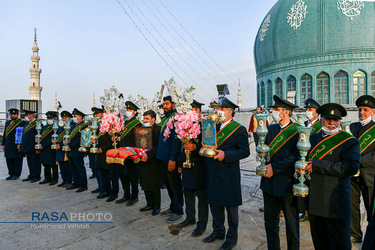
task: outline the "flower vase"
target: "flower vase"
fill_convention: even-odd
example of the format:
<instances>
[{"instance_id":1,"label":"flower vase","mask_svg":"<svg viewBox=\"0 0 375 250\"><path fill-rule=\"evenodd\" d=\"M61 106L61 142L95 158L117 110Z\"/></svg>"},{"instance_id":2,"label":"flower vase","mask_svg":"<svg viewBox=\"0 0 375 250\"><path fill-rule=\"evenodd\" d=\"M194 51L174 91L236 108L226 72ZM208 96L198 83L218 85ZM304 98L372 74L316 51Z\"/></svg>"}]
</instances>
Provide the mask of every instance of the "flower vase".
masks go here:
<instances>
[{"instance_id":1,"label":"flower vase","mask_svg":"<svg viewBox=\"0 0 375 250\"><path fill-rule=\"evenodd\" d=\"M186 161L183 164L183 168L190 168L195 164L190 161L190 159L191 151L185 150L184 152L186 157ZM183 145L186 145L189 141L190 143L190 139L185 137L181 139L181 143L182 141Z\"/></svg>"},{"instance_id":2,"label":"flower vase","mask_svg":"<svg viewBox=\"0 0 375 250\"><path fill-rule=\"evenodd\" d=\"M59 128L59 124L58 126L59 121L57 120L53 120L53 124L52 128L54 132L52 136L52 142L53 144L51 145L51 149L57 149L57 146L56 141L57 141L59 136L58 136L57 132Z\"/></svg>"},{"instance_id":3,"label":"flower vase","mask_svg":"<svg viewBox=\"0 0 375 250\"><path fill-rule=\"evenodd\" d=\"M36 127L37 135L35 136L35 140L37 144L35 145L35 149L38 150L40 149L41 143L40 145L41 139L41 133L40 135L42 128L42 121L36 121Z\"/></svg>"},{"instance_id":4,"label":"flower vase","mask_svg":"<svg viewBox=\"0 0 375 250\"><path fill-rule=\"evenodd\" d=\"M261 163L256 169L256 174L260 176L265 176L267 172L267 170L263 168L266 165L267 157L269 150L269 146L265 144L265 140L267 133L268 135L268 130L266 126L266 123L268 116L267 114L256 114L255 117L256 117L258 126L257 127L256 132L259 137L259 143L257 147L256 148L257 153L261 153L263 155L259 157Z\"/></svg>"}]
</instances>

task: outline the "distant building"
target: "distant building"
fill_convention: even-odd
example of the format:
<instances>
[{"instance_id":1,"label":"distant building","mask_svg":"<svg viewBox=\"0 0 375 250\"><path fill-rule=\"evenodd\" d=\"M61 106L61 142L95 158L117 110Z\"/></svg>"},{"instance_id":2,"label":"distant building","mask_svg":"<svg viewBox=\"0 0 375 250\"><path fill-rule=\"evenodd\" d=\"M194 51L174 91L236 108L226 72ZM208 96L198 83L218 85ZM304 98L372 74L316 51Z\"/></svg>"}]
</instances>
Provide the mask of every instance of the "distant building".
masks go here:
<instances>
[{"instance_id":1,"label":"distant building","mask_svg":"<svg viewBox=\"0 0 375 250\"><path fill-rule=\"evenodd\" d=\"M273 102L272 98L274 94L291 101L297 105L302 106L307 98L313 98L322 104L332 102L348 105L352 105L358 97L364 94L375 96L375 6L374 2L339 0L318 0L314 1L300 0L279 0L266 15L259 29L254 46L254 58L256 67L257 79L258 106L263 105L269 107Z\"/></svg>"}]
</instances>

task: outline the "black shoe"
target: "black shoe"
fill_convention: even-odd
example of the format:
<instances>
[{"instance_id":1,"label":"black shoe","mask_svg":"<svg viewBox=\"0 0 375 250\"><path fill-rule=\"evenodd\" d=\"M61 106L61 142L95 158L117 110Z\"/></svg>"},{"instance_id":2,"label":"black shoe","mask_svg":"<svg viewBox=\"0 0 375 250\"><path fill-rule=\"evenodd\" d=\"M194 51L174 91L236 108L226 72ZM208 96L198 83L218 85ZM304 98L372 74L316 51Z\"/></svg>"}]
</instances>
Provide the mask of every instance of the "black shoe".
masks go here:
<instances>
[{"instance_id":1,"label":"black shoe","mask_svg":"<svg viewBox=\"0 0 375 250\"><path fill-rule=\"evenodd\" d=\"M156 215L160 214L160 209L154 209L152 213L152 216L156 216Z\"/></svg>"},{"instance_id":2,"label":"black shoe","mask_svg":"<svg viewBox=\"0 0 375 250\"><path fill-rule=\"evenodd\" d=\"M33 180L32 179L28 177L29 178L23 179L21 180L24 182L29 181Z\"/></svg>"},{"instance_id":3,"label":"black shoe","mask_svg":"<svg viewBox=\"0 0 375 250\"><path fill-rule=\"evenodd\" d=\"M213 233L211 234L207 237L203 239L203 242L207 243L212 242L213 242L217 239L222 240L226 237L224 235L220 236L216 235Z\"/></svg>"},{"instance_id":4,"label":"black shoe","mask_svg":"<svg viewBox=\"0 0 375 250\"><path fill-rule=\"evenodd\" d=\"M221 246L220 250L230 250L237 244L233 244L226 241L227 242L223 242L225 243Z\"/></svg>"},{"instance_id":5,"label":"black shoe","mask_svg":"<svg viewBox=\"0 0 375 250\"><path fill-rule=\"evenodd\" d=\"M109 195L107 192L102 192L96 197L98 199L102 199L110 196Z\"/></svg>"},{"instance_id":6,"label":"black shoe","mask_svg":"<svg viewBox=\"0 0 375 250\"><path fill-rule=\"evenodd\" d=\"M143 212L151 210L152 210L154 209L150 206L146 206L144 207L139 209L139 211Z\"/></svg>"},{"instance_id":7,"label":"black shoe","mask_svg":"<svg viewBox=\"0 0 375 250\"><path fill-rule=\"evenodd\" d=\"M90 179L94 179L96 177L93 175L88 178Z\"/></svg>"},{"instance_id":8,"label":"black shoe","mask_svg":"<svg viewBox=\"0 0 375 250\"><path fill-rule=\"evenodd\" d=\"M66 183L61 187L66 188L72 185L72 183Z\"/></svg>"},{"instance_id":9,"label":"black shoe","mask_svg":"<svg viewBox=\"0 0 375 250\"><path fill-rule=\"evenodd\" d=\"M50 186L54 185L58 183L58 181L54 180L52 180L49 184Z\"/></svg>"},{"instance_id":10,"label":"black shoe","mask_svg":"<svg viewBox=\"0 0 375 250\"><path fill-rule=\"evenodd\" d=\"M64 180L63 182L57 185L57 187L63 187L65 184Z\"/></svg>"},{"instance_id":11,"label":"black shoe","mask_svg":"<svg viewBox=\"0 0 375 250\"><path fill-rule=\"evenodd\" d=\"M16 180L19 179L19 176L14 176L13 175L12 180Z\"/></svg>"},{"instance_id":12,"label":"black shoe","mask_svg":"<svg viewBox=\"0 0 375 250\"><path fill-rule=\"evenodd\" d=\"M131 206L135 204L137 201L138 203L138 198L134 198L136 199L130 199L126 204L126 206Z\"/></svg>"},{"instance_id":13,"label":"black shoe","mask_svg":"<svg viewBox=\"0 0 375 250\"><path fill-rule=\"evenodd\" d=\"M206 230L205 226L204 228L202 227L196 227L192 233L192 236L195 237L201 236Z\"/></svg>"},{"instance_id":14,"label":"black shoe","mask_svg":"<svg viewBox=\"0 0 375 250\"><path fill-rule=\"evenodd\" d=\"M189 225L195 225L196 221L195 223L195 220L185 219L184 221L180 223L176 226L177 228L181 228L185 227Z\"/></svg>"},{"instance_id":15,"label":"black shoe","mask_svg":"<svg viewBox=\"0 0 375 250\"><path fill-rule=\"evenodd\" d=\"M360 238L352 237L351 235L350 239L351 237L351 243L362 243L362 239Z\"/></svg>"},{"instance_id":16,"label":"black shoe","mask_svg":"<svg viewBox=\"0 0 375 250\"><path fill-rule=\"evenodd\" d=\"M9 176L4 180L12 180L13 176Z\"/></svg>"},{"instance_id":17,"label":"black shoe","mask_svg":"<svg viewBox=\"0 0 375 250\"><path fill-rule=\"evenodd\" d=\"M169 209L165 210L160 213L160 215L164 216L168 216L172 215L172 211L169 207Z\"/></svg>"},{"instance_id":18,"label":"black shoe","mask_svg":"<svg viewBox=\"0 0 375 250\"><path fill-rule=\"evenodd\" d=\"M33 179L29 182L34 183L40 181L40 178L36 178L34 179Z\"/></svg>"},{"instance_id":19,"label":"black shoe","mask_svg":"<svg viewBox=\"0 0 375 250\"><path fill-rule=\"evenodd\" d=\"M309 216L304 214L299 217L299 221L302 222L309 221Z\"/></svg>"},{"instance_id":20,"label":"black shoe","mask_svg":"<svg viewBox=\"0 0 375 250\"><path fill-rule=\"evenodd\" d=\"M48 180L44 180L40 182L38 183L40 184L45 184L51 182Z\"/></svg>"},{"instance_id":21,"label":"black shoe","mask_svg":"<svg viewBox=\"0 0 375 250\"><path fill-rule=\"evenodd\" d=\"M78 189L78 186L76 186L72 184L65 189L68 190Z\"/></svg>"},{"instance_id":22,"label":"black shoe","mask_svg":"<svg viewBox=\"0 0 375 250\"><path fill-rule=\"evenodd\" d=\"M116 204L119 204L124 203L130 200L128 197L124 196L124 197L118 200L116 200Z\"/></svg>"},{"instance_id":23,"label":"black shoe","mask_svg":"<svg viewBox=\"0 0 375 250\"><path fill-rule=\"evenodd\" d=\"M109 196L109 198L105 201L107 202L111 202L117 199L118 197L118 195L114 195L116 196Z\"/></svg>"},{"instance_id":24,"label":"black shoe","mask_svg":"<svg viewBox=\"0 0 375 250\"><path fill-rule=\"evenodd\" d=\"M100 188L98 188L90 192L93 193L100 193L101 189L100 191Z\"/></svg>"},{"instance_id":25,"label":"black shoe","mask_svg":"<svg viewBox=\"0 0 375 250\"><path fill-rule=\"evenodd\" d=\"M78 193L79 193L87 190L88 188L80 187L81 188L77 188L79 189L75 191Z\"/></svg>"}]
</instances>

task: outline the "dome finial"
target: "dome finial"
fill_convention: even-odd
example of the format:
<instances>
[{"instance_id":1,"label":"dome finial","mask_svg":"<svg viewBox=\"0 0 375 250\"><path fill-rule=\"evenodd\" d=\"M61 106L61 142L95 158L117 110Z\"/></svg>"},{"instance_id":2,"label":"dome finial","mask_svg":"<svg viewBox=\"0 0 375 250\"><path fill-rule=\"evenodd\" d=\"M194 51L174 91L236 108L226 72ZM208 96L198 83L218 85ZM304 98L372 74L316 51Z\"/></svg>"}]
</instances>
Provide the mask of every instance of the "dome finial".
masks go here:
<instances>
[{"instance_id":1,"label":"dome finial","mask_svg":"<svg viewBox=\"0 0 375 250\"><path fill-rule=\"evenodd\" d=\"M34 28L34 38L35 44L37 42L37 38L36 34L37 30L38 29Z\"/></svg>"}]
</instances>

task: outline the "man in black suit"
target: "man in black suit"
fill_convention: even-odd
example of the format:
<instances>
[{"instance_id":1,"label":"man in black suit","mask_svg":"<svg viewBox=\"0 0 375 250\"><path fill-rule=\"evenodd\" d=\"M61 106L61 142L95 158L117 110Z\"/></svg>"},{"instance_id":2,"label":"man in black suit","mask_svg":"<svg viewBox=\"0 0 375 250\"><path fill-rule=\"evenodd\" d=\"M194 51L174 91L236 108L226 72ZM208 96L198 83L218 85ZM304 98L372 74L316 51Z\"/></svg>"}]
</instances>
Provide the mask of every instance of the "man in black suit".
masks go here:
<instances>
[{"instance_id":1,"label":"man in black suit","mask_svg":"<svg viewBox=\"0 0 375 250\"><path fill-rule=\"evenodd\" d=\"M221 122L217 127L217 144L216 155L212 158L207 159L208 176L207 191L207 201L210 206L211 212L213 219L213 232L202 241L207 242L212 242L217 239L227 239L221 247L222 250L231 249L237 244L238 236L238 226L239 222L238 213L238 206L242 205L241 182L240 165L239 161L249 156L250 154L248 138L248 134L246 128L233 120L235 112L236 105L225 97L220 104L220 108L218 112ZM225 224L225 210L227 211L229 228L226 234Z\"/></svg>"},{"instance_id":2,"label":"man in black suit","mask_svg":"<svg viewBox=\"0 0 375 250\"><path fill-rule=\"evenodd\" d=\"M25 179L21 181L25 181L36 182L40 180L41 169L40 155L36 154L35 145L36 144L35 139L36 134L37 136L36 126L35 111L24 110L25 114L25 119L27 123L24 128L22 136L22 142L19 147L21 152L24 152L26 155L29 171L29 176Z\"/></svg>"},{"instance_id":3,"label":"man in black suit","mask_svg":"<svg viewBox=\"0 0 375 250\"><path fill-rule=\"evenodd\" d=\"M21 128L25 126L25 123L19 117L19 110L13 108L8 110L11 120L8 120L5 125L3 138L2 139L2 145L8 169L9 176L5 180L17 180L21 174L22 170L22 166L24 154L18 150L17 145L15 142L15 137L17 128Z\"/></svg>"},{"instance_id":4,"label":"man in black suit","mask_svg":"<svg viewBox=\"0 0 375 250\"><path fill-rule=\"evenodd\" d=\"M280 249L279 229L280 211L282 210L285 216L287 240L288 249L299 249L299 231L298 208L298 198L292 194L292 187L295 182L294 173L294 163L298 160L299 154L296 145L298 141L298 133L297 128L299 125L291 121L292 110L298 106L275 95L273 97L275 103L273 106L272 116L276 123L268 127L268 133L266 137L265 142L270 148L269 154L270 160L267 165L263 167L266 171L266 175L262 177L260 187L263 191L264 207L264 218L267 237L267 241L268 249Z\"/></svg>"},{"instance_id":5,"label":"man in black suit","mask_svg":"<svg viewBox=\"0 0 375 250\"><path fill-rule=\"evenodd\" d=\"M351 124L350 126L351 132L360 142L361 148L361 154L360 169L358 173L351 178L352 209L351 220L351 241L354 243L361 243L363 235L361 229L360 198L362 193L362 196L367 214L367 220L369 221L371 217L371 212L370 207L372 194L374 186L375 170L375 124L372 119L374 115L375 103L375 98L368 95L363 95L356 100L356 105L359 109L358 111L359 121Z\"/></svg>"},{"instance_id":6,"label":"man in black suit","mask_svg":"<svg viewBox=\"0 0 375 250\"><path fill-rule=\"evenodd\" d=\"M362 247L362 250L371 250L375 249L375 192L373 191L372 201L371 203L372 205L370 211L371 211L370 218L371 218L368 224Z\"/></svg>"},{"instance_id":7,"label":"man in black suit","mask_svg":"<svg viewBox=\"0 0 375 250\"><path fill-rule=\"evenodd\" d=\"M207 171L205 165L204 158L198 154L201 147L202 135L200 134L196 141L191 141L185 145L184 149L191 152L190 158L193 165L191 168L179 168L182 172L182 185L184 189L184 193L186 208L186 219L177 225L177 227L182 228L196 223L195 218L196 211L195 206L195 197L198 197L198 220L197 225L192 234L193 237L201 236L206 229L208 218L208 206L206 198ZM194 100L192 104L191 102L192 111L195 111L200 117L201 113L201 108L204 104ZM186 156L183 152L182 157L182 162L186 162Z\"/></svg>"},{"instance_id":8,"label":"man in black suit","mask_svg":"<svg viewBox=\"0 0 375 250\"><path fill-rule=\"evenodd\" d=\"M357 173L360 165L360 148L358 140L345 131L341 131L340 123L341 119L347 115L345 108L338 104L334 103L329 103L321 106L317 111L321 116L322 131L310 137L311 143L311 148L308 154L308 164L305 171L311 171L311 175L309 201L309 212L311 232L314 246L317 249L351 249L350 234L351 194L351 188L350 186L351 176Z\"/></svg>"},{"instance_id":9,"label":"man in black suit","mask_svg":"<svg viewBox=\"0 0 375 250\"><path fill-rule=\"evenodd\" d=\"M139 165L140 179L140 183L145 194L147 204L139 210L142 212L150 210L153 210L152 217L160 213L161 195L160 191L162 180L162 173L160 164L159 160L155 158L158 146L158 142L160 134L160 127L155 123L156 117L156 112L150 110L143 113L144 120L143 127L152 127L152 148L147 152L143 156L140 160Z\"/></svg>"}]
</instances>

